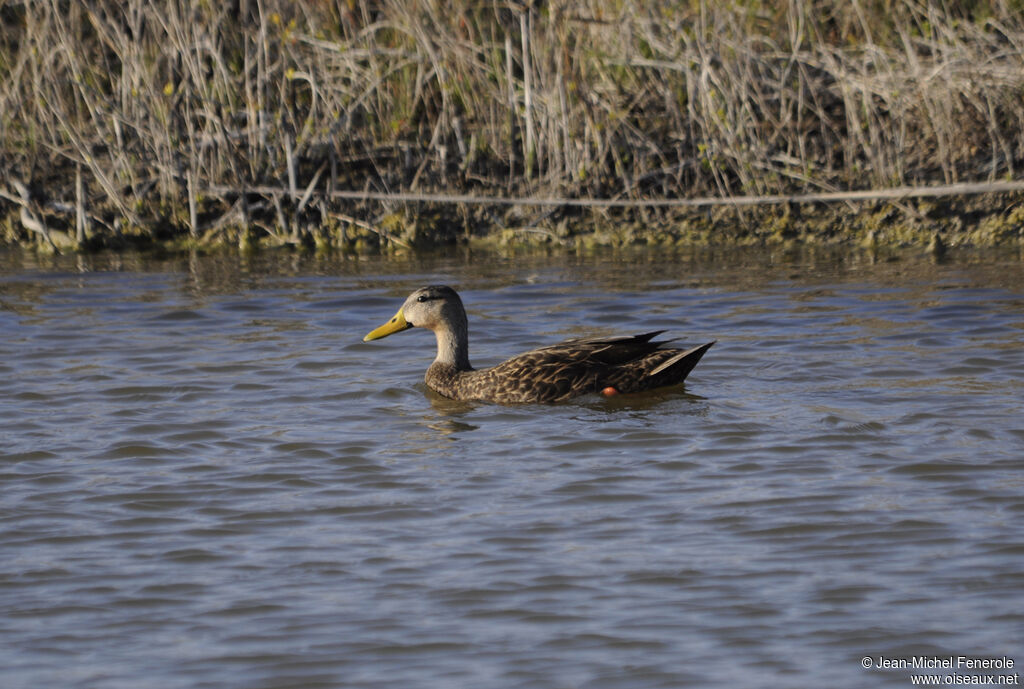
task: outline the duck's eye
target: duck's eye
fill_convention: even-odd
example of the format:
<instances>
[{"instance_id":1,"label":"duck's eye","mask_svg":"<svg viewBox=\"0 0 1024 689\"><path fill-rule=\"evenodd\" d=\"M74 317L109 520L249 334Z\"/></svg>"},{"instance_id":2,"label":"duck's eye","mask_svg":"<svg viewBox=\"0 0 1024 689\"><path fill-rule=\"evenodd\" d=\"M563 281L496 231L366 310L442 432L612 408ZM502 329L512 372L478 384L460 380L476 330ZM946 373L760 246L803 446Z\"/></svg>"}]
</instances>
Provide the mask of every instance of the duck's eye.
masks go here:
<instances>
[{"instance_id":1,"label":"duck's eye","mask_svg":"<svg viewBox=\"0 0 1024 689\"><path fill-rule=\"evenodd\" d=\"M422 295L417 298L418 303L419 302L425 302L430 300L430 297L429 297L425 295Z\"/></svg>"}]
</instances>

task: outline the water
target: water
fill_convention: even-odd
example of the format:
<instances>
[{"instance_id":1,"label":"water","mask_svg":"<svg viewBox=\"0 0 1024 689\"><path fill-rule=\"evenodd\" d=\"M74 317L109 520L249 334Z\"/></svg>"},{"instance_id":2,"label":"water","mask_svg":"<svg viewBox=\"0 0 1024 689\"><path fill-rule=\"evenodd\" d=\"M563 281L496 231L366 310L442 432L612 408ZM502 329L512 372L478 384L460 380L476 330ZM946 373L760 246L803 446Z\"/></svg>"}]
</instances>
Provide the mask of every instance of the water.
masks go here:
<instances>
[{"instance_id":1,"label":"water","mask_svg":"<svg viewBox=\"0 0 1024 689\"><path fill-rule=\"evenodd\" d=\"M137 257L53 260L44 266L21 254L0 255L0 679L4 688L349 687L909 687L910 670L862 669L862 657L1009 656L1020 670L1024 617L1024 280L1019 257L960 257L939 265L910 256L872 263L869 256L746 254L726 256L480 257L345 260L290 256L148 260ZM421 384L434 347L430 333L414 330L369 344L360 337L391 316L411 288L439 281L459 286L470 313L472 360L480 366L561 337L668 328L687 345L718 339L681 391L544 406L509 407L444 401Z\"/></svg>"}]
</instances>

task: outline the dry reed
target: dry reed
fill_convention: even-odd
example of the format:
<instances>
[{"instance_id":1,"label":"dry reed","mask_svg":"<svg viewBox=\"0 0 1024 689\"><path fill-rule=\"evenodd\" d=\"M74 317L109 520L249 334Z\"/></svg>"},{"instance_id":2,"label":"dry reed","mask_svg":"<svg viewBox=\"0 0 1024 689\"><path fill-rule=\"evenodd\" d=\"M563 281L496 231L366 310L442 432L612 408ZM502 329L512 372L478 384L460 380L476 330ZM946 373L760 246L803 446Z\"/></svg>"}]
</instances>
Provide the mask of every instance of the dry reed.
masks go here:
<instances>
[{"instance_id":1,"label":"dry reed","mask_svg":"<svg viewBox=\"0 0 1024 689\"><path fill-rule=\"evenodd\" d=\"M704 2L555 1L540 3L409 0L287 2L283 0L239 0L235 2L0 0L0 167L46 196L88 208L90 222L183 233L229 209L250 220L264 213L269 233L299 233L302 217L347 209L322 193L334 190L433 191L637 199L779 194L1014 178L1024 164L1024 5L1018 0L939 4L918 0L879 2L819 0ZM247 189L286 189L262 200ZM80 169L85 203L71 182ZM209 189L233 189L212 199Z\"/></svg>"}]
</instances>

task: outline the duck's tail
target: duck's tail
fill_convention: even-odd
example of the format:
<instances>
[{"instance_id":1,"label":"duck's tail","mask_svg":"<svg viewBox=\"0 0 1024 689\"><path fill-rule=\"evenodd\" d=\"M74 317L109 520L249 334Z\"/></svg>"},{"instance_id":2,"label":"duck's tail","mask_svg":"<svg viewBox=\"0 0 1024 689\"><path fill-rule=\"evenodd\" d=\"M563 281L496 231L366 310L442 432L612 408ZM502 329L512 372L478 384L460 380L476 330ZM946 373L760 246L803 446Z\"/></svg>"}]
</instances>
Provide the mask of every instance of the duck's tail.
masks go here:
<instances>
[{"instance_id":1,"label":"duck's tail","mask_svg":"<svg viewBox=\"0 0 1024 689\"><path fill-rule=\"evenodd\" d=\"M708 350L717 342L713 341L678 353L664 361L647 373L648 377L657 379L654 385L658 387L682 383Z\"/></svg>"}]
</instances>

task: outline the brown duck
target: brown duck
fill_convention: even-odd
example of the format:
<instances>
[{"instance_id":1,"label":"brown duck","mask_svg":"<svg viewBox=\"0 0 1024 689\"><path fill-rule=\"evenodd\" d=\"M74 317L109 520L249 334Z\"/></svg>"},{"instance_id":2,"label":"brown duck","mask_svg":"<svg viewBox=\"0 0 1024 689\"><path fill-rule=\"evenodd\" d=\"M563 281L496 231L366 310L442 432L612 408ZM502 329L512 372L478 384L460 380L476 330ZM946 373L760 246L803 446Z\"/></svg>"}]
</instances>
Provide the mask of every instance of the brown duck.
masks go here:
<instances>
[{"instance_id":1,"label":"brown duck","mask_svg":"<svg viewBox=\"0 0 1024 689\"><path fill-rule=\"evenodd\" d=\"M366 335L363 341L371 341L417 326L433 330L437 340L437 355L425 374L425 384L445 397L460 400L478 400L502 403L540 403L556 402L587 394L633 393L681 383L714 342L686 350L667 348L653 339L664 330L624 337L572 339L521 354L491 368L476 370L470 364L468 353L468 321L461 299L451 287L429 286L414 291L391 320Z\"/></svg>"}]
</instances>

